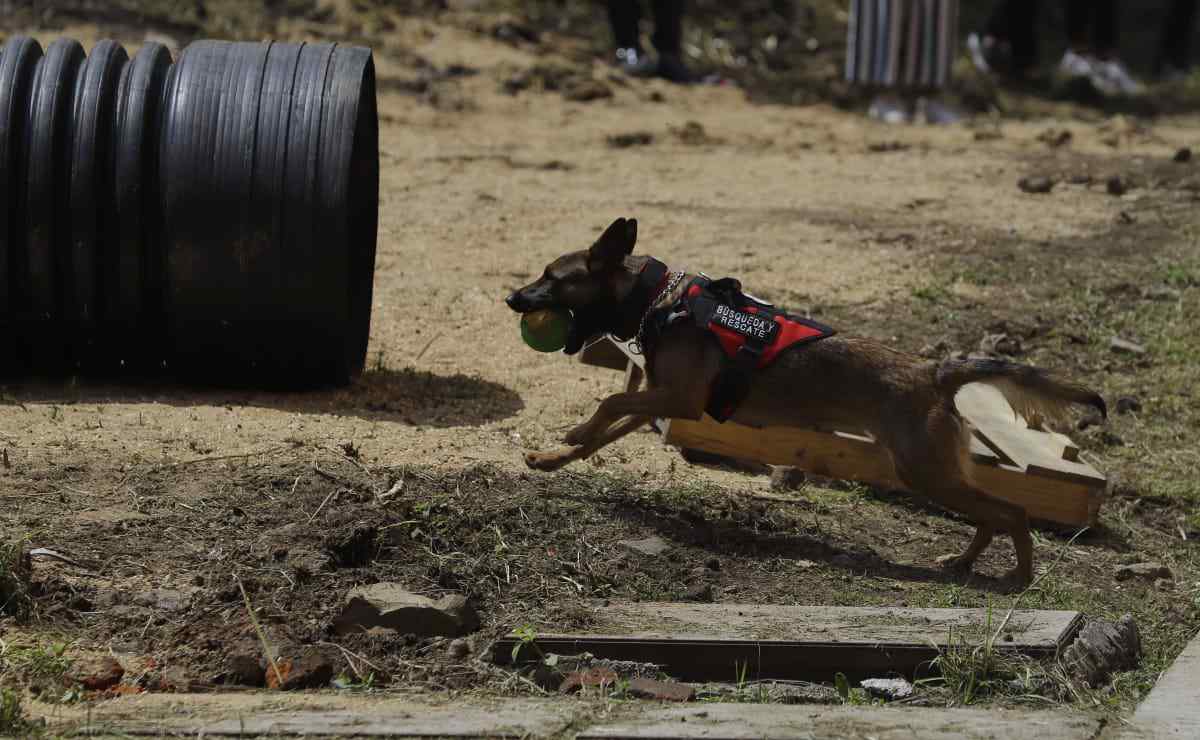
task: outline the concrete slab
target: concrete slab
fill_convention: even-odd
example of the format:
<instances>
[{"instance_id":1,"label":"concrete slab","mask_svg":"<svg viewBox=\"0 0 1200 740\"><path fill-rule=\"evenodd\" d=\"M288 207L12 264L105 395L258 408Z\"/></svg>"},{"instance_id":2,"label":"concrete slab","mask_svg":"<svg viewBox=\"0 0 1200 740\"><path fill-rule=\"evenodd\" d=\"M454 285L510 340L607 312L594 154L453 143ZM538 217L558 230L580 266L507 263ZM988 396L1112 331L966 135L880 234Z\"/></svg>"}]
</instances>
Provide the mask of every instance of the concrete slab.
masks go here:
<instances>
[{"instance_id":1,"label":"concrete slab","mask_svg":"<svg viewBox=\"0 0 1200 740\"><path fill-rule=\"evenodd\" d=\"M1094 736L1100 727L1097 719L1075 713L884 707L815 707L741 704L710 704L710 705L653 709L625 722L604 723L585 729L576 736L580 740L629 738L663 740L701 738L712 740L774 739L825 740L856 738L883 740L981 740L990 738L1009 740L1085 740Z\"/></svg>"},{"instance_id":2,"label":"concrete slab","mask_svg":"<svg viewBox=\"0 0 1200 740\"><path fill-rule=\"evenodd\" d=\"M88 716L60 717L50 728L57 733L78 732L94 737L298 737L302 736L450 738L509 737L644 738L798 738L814 740L826 738L930 739L1081 740L1095 736L1099 721L1085 715L1057 712L1029 712L887 707L828 707L739 704L695 704L668 708L658 703L565 698L549 699L374 695L350 696L315 694L294 697L270 693L213 696L157 695L124 698L98 705Z\"/></svg>"},{"instance_id":3,"label":"concrete slab","mask_svg":"<svg viewBox=\"0 0 1200 740\"><path fill-rule=\"evenodd\" d=\"M1139 740L1153 738L1200 738L1200 635L1196 635L1166 672L1162 675L1149 694L1138 707L1129 722L1115 727L1104 737L1122 740Z\"/></svg>"},{"instance_id":4,"label":"concrete slab","mask_svg":"<svg viewBox=\"0 0 1200 740\"><path fill-rule=\"evenodd\" d=\"M549 737L561 734L578 716L581 704L575 702L528 699L474 698L444 699L434 696L413 698L382 695L347 697L329 694L313 694L292 697L273 692L235 695L149 695L118 699L96 706L88 716L75 722L51 721L54 731L72 730L92 736L139 737L310 737L314 736L391 738L396 737Z\"/></svg>"}]
</instances>

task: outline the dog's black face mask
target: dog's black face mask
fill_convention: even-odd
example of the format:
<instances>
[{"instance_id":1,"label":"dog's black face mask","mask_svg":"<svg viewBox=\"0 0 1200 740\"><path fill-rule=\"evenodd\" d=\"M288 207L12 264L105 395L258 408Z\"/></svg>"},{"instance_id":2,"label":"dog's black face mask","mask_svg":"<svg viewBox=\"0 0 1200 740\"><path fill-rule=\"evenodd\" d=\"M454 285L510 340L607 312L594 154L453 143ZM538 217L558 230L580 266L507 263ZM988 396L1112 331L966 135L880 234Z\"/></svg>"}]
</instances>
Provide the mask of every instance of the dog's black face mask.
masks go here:
<instances>
[{"instance_id":1,"label":"dog's black face mask","mask_svg":"<svg viewBox=\"0 0 1200 740\"><path fill-rule=\"evenodd\" d=\"M540 278L507 296L506 303L511 309L521 314L544 309L565 310L572 316L563 353L570 355L577 353L588 342L606 333L618 332L621 318L619 311L620 300L617 294L627 280L622 280L623 260L631 251L636 240L636 220L617 219L590 249L566 254L550 263Z\"/></svg>"}]
</instances>

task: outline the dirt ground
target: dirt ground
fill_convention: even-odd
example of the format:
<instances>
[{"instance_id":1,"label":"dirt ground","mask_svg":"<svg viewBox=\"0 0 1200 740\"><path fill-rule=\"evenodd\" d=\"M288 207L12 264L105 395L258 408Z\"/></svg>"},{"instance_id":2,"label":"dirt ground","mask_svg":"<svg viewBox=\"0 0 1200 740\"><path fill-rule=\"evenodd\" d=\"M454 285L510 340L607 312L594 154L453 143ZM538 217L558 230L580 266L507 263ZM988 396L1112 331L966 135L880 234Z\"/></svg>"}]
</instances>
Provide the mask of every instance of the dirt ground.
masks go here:
<instances>
[{"instance_id":1,"label":"dirt ground","mask_svg":"<svg viewBox=\"0 0 1200 740\"><path fill-rule=\"evenodd\" d=\"M996 579L1016 562L1007 537L996 541L967 581L940 572L934 558L966 547L973 527L900 495L847 486L772 493L767 477L689 465L647 430L555 475L524 470L522 452L550 447L620 383L617 374L525 348L503 297L563 251L584 247L616 216L639 219L639 249L676 266L739 277L751 292L839 327L934 356L976 350L983 334L1005 332L1019 340L1019 358L1092 382L1110 400L1135 396L1141 408L1071 435L1113 483L1099 526L1069 543L1072 532L1044 529L1035 534L1037 569L1047 573L1022 606L1077 609L1099 619L1134 613L1146 643L1144 664L1098 692L996 691L979 699L1126 712L1200 625L1200 458L1197 402L1200 163L1171 160L1182 146L1200 147L1200 116L1135 120L1062 105L1032 120L981 115L970 126L893 128L826 106L755 105L734 85L679 87L616 77L567 38L534 44L496 38L496 16L466 12L433 19L410 15L373 34L380 84L380 226L368 371L350 388L293 395L147 384L102 386L86 380L13 382L0 389L0 532L3 540L51 549L71 559L34 558L32 619L0 621L0 676L43 702L60 696L58 683L31 668L30 650L76 658L111 653L126 669L121 691L209 690L229 686L235 657L259 651L246 600L283 656L318 652L353 686L535 694L537 688L476 659L490 638L518 626L579 623L589 605L606 598L677 599L707 583L724 602L1009 607ZM328 627L350 587L386 579L428 595L467 593L484 619L471 656L449 656L444 642L395 637L334 638ZM145 34L73 21L38 37L71 36L90 44L115 31L131 51ZM631 557L616 542L656 534L674 545L664 558ZM1117 566L1149 560L1168 566L1173 579L1116 581ZM1043 174L1059 182L1048 195L1021 192L1017 180ZM612 95L587 102L569 99L583 78ZM1114 334L1146 345L1144 355L1117 354L1108 345ZM1105 182L1117 174L1131 186L1124 196L1109 195ZM621 147L612 137L643 131L649 143ZM938 703L962 697L930 687Z\"/></svg>"}]
</instances>

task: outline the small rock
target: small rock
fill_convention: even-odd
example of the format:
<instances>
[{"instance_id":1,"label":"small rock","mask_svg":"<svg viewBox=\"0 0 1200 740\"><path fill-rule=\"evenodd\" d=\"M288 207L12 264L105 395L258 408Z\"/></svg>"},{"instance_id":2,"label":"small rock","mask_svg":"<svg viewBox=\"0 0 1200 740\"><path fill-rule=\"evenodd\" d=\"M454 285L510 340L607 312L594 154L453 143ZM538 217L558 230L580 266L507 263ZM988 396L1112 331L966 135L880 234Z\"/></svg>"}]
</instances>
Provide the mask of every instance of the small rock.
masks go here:
<instances>
[{"instance_id":1,"label":"small rock","mask_svg":"<svg viewBox=\"0 0 1200 740\"><path fill-rule=\"evenodd\" d=\"M150 590L136 594L132 597L132 603L136 605L166 611L176 612L186 609L190 601L190 595L177 590L163 589Z\"/></svg>"},{"instance_id":2,"label":"small rock","mask_svg":"<svg viewBox=\"0 0 1200 740\"><path fill-rule=\"evenodd\" d=\"M860 682L861 687L871 696L891 701L906 698L912 695L914 688L912 684L903 678L894 678L892 679L867 679Z\"/></svg>"},{"instance_id":3,"label":"small rock","mask_svg":"<svg viewBox=\"0 0 1200 740\"><path fill-rule=\"evenodd\" d=\"M1142 411L1142 404L1138 398L1130 396L1121 396L1116 401L1115 408L1118 414L1136 413Z\"/></svg>"},{"instance_id":4,"label":"small rock","mask_svg":"<svg viewBox=\"0 0 1200 740\"><path fill-rule=\"evenodd\" d=\"M68 679L88 690L101 691L111 688L119 683L124 675L124 669L118 661L111 656L89 656L77 658L72 662L70 670L67 675Z\"/></svg>"},{"instance_id":5,"label":"small rock","mask_svg":"<svg viewBox=\"0 0 1200 740\"><path fill-rule=\"evenodd\" d=\"M721 571L721 563L719 559L715 557L713 557L706 560L705 566L708 570L715 571Z\"/></svg>"},{"instance_id":6,"label":"small rock","mask_svg":"<svg viewBox=\"0 0 1200 740\"><path fill-rule=\"evenodd\" d=\"M1148 300L1157 301L1178 301L1181 297L1180 291L1167 286L1154 286L1143 291L1143 297Z\"/></svg>"},{"instance_id":7,"label":"small rock","mask_svg":"<svg viewBox=\"0 0 1200 740\"><path fill-rule=\"evenodd\" d=\"M236 685L255 687L263 686L266 678L266 672L259 654L245 650L240 650L229 655L225 661L225 674L229 683Z\"/></svg>"},{"instance_id":8,"label":"small rock","mask_svg":"<svg viewBox=\"0 0 1200 740\"><path fill-rule=\"evenodd\" d=\"M310 647L303 648L298 656L276 659L277 671L269 665L265 669L266 683L269 689L293 690L326 687L334 676L333 664L319 650Z\"/></svg>"},{"instance_id":9,"label":"small rock","mask_svg":"<svg viewBox=\"0 0 1200 740\"><path fill-rule=\"evenodd\" d=\"M1125 194L1130 189L1128 184L1120 175L1115 175L1106 180L1106 189L1109 194L1115 196L1120 196Z\"/></svg>"},{"instance_id":10,"label":"small rock","mask_svg":"<svg viewBox=\"0 0 1200 740\"><path fill-rule=\"evenodd\" d=\"M472 651L471 646L468 640L464 638L458 638L451 641L448 647L448 655L454 659L463 659L470 655Z\"/></svg>"},{"instance_id":11,"label":"small rock","mask_svg":"<svg viewBox=\"0 0 1200 740\"><path fill-rule=\"evenodd\" d=\"M1136 578L1148 580L1159 579L1174 579L1171 570L1162 564L1150 562L1141 562L1118 567L1115 573L1116 579L1120 581Z\"/></svg>"},{"instance_id":12,"label":"small rock","mask_svg":"<svg viewBox=\"0 0 1200 740\"><path fill-rule=\"evenodd\" d=\"M613 93L610 87L600 80L583 78L571 80L563 92L563 97L567 100L577 102L589 102L613 97Z\"/></svg>"},{"instance_id":13,"label":"small rock","mask_svg":"<svg viewBox=\"0 0 1200 740\"><path fill-rule=\"evenodd\" d=\"M1021 342L1019 338L1005 333L999 333L995 334L988 334L983 337L980 343L979 348L981 352L1013 356L1021 354L1023 350Z\"/></svg>"},{"instance_id":14,"label":"small rock","mask_svg":"<svg viewBox=\"0 0 1200 740\"><path fill-rule=\"evenodd\" d=\"M644 146L652 144L655 136L651 133L643 131L638 131L611 135L607 137L607 142L609 146L616 148L627 148L637 146Z\"/></svg>"},{"instance_id":15,"label":"small rock","mask_svg":"<svg viewBox=\"0 0 1200 740\"><path fill-rule=\"evenodd\" d=\"M1100 687L1113 672L1135 668L1141 657L1140 635L1132 616L1127 614L1115 624L1097 620L1088 623L1080 632L1078 638L1063 651L1063 663L1076 678L1095 688Z\"/></svg>"},{"instance_id":16,"label":"small rock","mask_svg":"<svg viewBox=\"0 0 1200 740\"><path fill-rule=\"evenodd\" d=\"M790 466L774 466L771 472L771 489L778 491L790 491L802 489L806 481L806 476L804 471L798 468Z\"/></svg>"},{"instance_id":17,"label":"small rock","mask_svg":"<svg viewBox=\"0 0 1200 740\"><path fill-rule=\"evenodd\" d=\"M409 592L399 584L384 582L354 589L348 594L346 603L340 615L334 619L333 626L335 633L340 635L382 629L422 636L458 637L469 633L480 627L477 613L464 596L452 594L435 601Z\"/></svg>"},{"instance_id":18,"label":"small rock","mask_svg":"<svg viewBox=\"0 0 1200 740\"><path fill-rule=\"evenodd\" d=\"M603 688L614 685L620 679L616 672L608 668L599 667L581 671L576 671L569 674L564 678L559 688L560 693L567 694L576 692L585 687Z\"/></svg>"},{"instance_id":19,"label":"small rock","mask_svg":"<svg viewBox=\"0 0 1200 740\"><path fill-rule=\"evenodd\" d=\"M1058 130L1051 128L1038 135L1037 139L1052 148L1059 148L1068 144L1072 141L1073 135L1071 131L1067 129Z\"/></svg>"},{"instance_id":20,"label":"small rock","mask_svg":"<svg viewBox=\"0 0 1200 740\"><path fill-rule=\"evenodd\" d=\"M663 701L671 701L684 702L691 701L695 695L695 689L688 685L675 682L660 681L647 678L634 678L628 684L627 693L633 697Z\"/></svg>"},{"instance_id":21,"label":"small rock","mask_svg":"<svg viewBox=\"0 0 1200 740\"><path fill-rule=\"evenodd\" d=\"M657 556L662 554L668 550L671 546L668 542L657 536L652 536L648 538L639 540L628 540L620 541L618 544L628 550L648 556Z\"/></svg>"},{"instance_id":22,"label":"small rock","mask_svg":"<svg viewBox=\"0 0 1200 740\"><path fill-rule=\"evenodd\" d=\"M1033 194L1043 194L1051 192L1055 184L1054 180L1045 176L1029 176L1021 178L1018 182L1018 186L1023 192Z\"/></svg>"},{"instance_id":23,"label":"small rock","mask_svg":"<svg viewBox=\"0 0 1200 740\"><path fill-rule=\"evenodd\" d=\"M950 348L949 344L944 338L937 342L924 345L919 352L920 356L927 359L939 359L946 356Z\"/></svg>"},{"instance_id":24,"label":"small rock","mask_svg":"<svg viewBox=\"0 0 1200 740\"><path fill-rule=\"evenodd\" d=\"M1076 425L1076 427L1079 431L1083 431L1093 426L1102 426L1105 422L1104 417L1095 408L1089 408L1080 419Z\"/></svg>"},{"instance_id":25,"label":"small rock","mask_svg":"<svg viewBox=\"0 0 1200 740\"><path fill-rule=\"evenodd\" d=\"M333 558L325 551L302 548L288 550L286 557L286 564L293 570L300 581L305 581L322 572L331 568L333 564Z\"/></svg>"},{"instance_id":26,"label":"small rock","mask_svg":"<svg viewBox=\"0 0 1200 740\"><path fill-rule=\"evenodd\" d=\"M1110 341L1110 349L1115 352L1140 355L1144 355L1147 351L1145 347L1129 340L1114 336Z\"/></svg>"},{"instance_id":27,"label":"small rock","mask_svg":"<svg viewBox=\"0 0 1200 740\"><path fill-rule=\"evenodd\" d=\"M1186 146L1176 151L1173 157L1173 161L1177 163L1188 163L1192 158L1192 150Z\"/></svg>"}]
</instances>

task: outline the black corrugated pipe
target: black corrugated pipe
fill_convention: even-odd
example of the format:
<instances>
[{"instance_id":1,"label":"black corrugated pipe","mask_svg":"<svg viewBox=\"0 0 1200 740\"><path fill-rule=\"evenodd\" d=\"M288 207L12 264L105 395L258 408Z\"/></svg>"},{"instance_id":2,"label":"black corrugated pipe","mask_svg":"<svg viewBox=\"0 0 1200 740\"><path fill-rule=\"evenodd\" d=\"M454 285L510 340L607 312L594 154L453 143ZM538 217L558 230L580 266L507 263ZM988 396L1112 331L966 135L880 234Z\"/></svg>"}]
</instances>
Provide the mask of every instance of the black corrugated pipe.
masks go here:
<instances>
[{"instance_id":1,"label":"black corrugated pipe","mask_svg":"<svg viewBox=\"0 0 1200 740\"><path fill-rule=\"evenodd\" d=\"M32 38L12 37L0 50L0 375L167 372L212 381L291 387L346 383L363 369L370 321L378 208L378 139L373 58L369 49L338 45L199 41L186 46L175 63L164 46L147 42L132 59L115 41L100 41L87 56L78 41L59 39L43 50Z\"/></svg>"}]
</instances>

